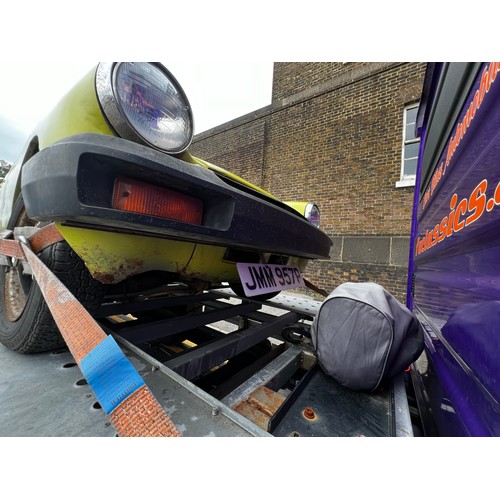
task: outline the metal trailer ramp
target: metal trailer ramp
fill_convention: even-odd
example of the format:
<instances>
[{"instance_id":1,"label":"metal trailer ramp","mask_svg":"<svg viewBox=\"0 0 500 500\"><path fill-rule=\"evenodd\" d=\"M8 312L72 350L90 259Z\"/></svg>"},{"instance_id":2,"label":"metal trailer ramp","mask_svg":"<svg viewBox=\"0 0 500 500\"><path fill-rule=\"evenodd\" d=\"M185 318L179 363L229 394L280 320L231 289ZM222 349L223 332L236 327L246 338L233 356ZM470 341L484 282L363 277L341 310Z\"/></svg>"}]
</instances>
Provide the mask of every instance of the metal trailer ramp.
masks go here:
<instances>
[{"instance_id":1,"label":"metal trailer ramp","mask_svg":"<svg viewBox=\"0 0 500 500\"><path fill-rule=\"evenodd\" d=\"M116 340L129 360L182 435L187 437L216 436L226 437L241 436L412 436L412 430L402 375L375 394L356 393L343 388L323 373L316 363L309 340L305 338L298 343L291 343L282 334L283 328L291 324L310 324L322 303L287 293L265 303L237 297L222 289L194 295L180 288L125 302L111 300L103 305L96 319L101 327ZM20 355L0 346L0 436L115 436L116 432L86 382L69 352L65 350L34 355Z\"/></svg>"}]
</instances>

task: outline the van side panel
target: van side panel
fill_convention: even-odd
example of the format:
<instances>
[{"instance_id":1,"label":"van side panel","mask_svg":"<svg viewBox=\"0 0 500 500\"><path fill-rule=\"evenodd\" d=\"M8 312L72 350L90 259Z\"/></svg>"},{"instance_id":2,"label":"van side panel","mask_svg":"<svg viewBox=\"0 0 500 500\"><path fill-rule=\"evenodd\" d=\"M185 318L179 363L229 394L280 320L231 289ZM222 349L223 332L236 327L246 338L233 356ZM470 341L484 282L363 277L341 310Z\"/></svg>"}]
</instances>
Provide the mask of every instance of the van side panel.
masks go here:
<instances>
[{"instance_id":1,"label":"van side panel","mask_svg":"<svg viewBox=\"0 0 500 500\"><path fill-rule=\"evenodd\" d=\"M500 74L500 63L486 63L479 69L438 160L434 165L426 187L418 194L417 231L414 239L413 268L413 310L425 328L426 353L416 365L426 401L419 401L432 415L438 435L500 435L500 307Z\"/></svg>"}]
</instances>

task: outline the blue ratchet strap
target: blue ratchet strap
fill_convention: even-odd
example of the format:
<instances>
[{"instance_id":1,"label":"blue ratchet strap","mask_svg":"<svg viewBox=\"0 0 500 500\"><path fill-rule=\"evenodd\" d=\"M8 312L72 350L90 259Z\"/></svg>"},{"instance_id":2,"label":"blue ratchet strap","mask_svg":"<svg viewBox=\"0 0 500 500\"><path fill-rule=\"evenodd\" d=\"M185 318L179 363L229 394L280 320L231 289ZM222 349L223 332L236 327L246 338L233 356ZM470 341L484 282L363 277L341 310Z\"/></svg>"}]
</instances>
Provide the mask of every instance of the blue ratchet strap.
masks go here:
<instances>
[{"instance_id":1,"label":"blue ratchet strap","mask_svg":"<svg viewBox=\"0 0 500 500\"><path fill-rule=\"evenodd\" d=\"M129 361L125 356L113 337L108 336L83 358L80 363L80 368L85 378L92 388L94 393L106 414L108 415L123 401L141 387L145 385L144 381Z\"/></svg>"}]
</instances>

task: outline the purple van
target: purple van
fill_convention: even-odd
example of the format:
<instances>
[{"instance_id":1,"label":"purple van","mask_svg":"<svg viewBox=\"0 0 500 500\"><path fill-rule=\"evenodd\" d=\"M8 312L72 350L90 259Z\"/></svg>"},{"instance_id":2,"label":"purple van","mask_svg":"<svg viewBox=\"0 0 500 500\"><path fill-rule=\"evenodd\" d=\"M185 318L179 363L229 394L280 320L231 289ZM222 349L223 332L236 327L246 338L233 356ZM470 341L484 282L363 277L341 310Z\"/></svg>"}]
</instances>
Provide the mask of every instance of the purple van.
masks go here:
<instances>
[{"instance_id":1,"label":"purple van","mask_svg":"<svg viewBox=\"0 0 500 500\"><path fill-rule=\"evenodd\" d=\"M421 138L416 182L409 264L408 305L422 323L425 331L425 351L412 368L411 378L424 433L429 436L500 436L500 74L500 63L455 63L428 63L416 126L417 135Z\"/></svg>"}]
</instances>

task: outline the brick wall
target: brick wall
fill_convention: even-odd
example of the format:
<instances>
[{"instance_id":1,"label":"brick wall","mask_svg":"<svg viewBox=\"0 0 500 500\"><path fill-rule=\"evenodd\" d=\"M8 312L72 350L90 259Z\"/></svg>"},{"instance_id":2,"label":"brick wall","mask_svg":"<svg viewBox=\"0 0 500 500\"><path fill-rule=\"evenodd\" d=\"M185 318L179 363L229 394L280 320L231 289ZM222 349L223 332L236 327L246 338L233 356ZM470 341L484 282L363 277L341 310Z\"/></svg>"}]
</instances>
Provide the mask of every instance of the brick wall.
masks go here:
<instances>
[{"instance_id":1,"label":"brick wall","mask_svg":"<svg viewBox=\"0 0 500 500\"><path fill-rule=\"evenodd\" d=\"M274 64L273 101L271 105L196 136L191 149L194 154L217 164L263 187L284 200L299 199L314 201L320 206L322 228L334 241L330 260L310 263L305 277L328 291L344 281L376 281L404 302L406 289L406 268L413 188L395 188L400 176L403 120L403 107L419 100L425 68L425 63L286 63Z\"/></svg>"}]
</instances>

